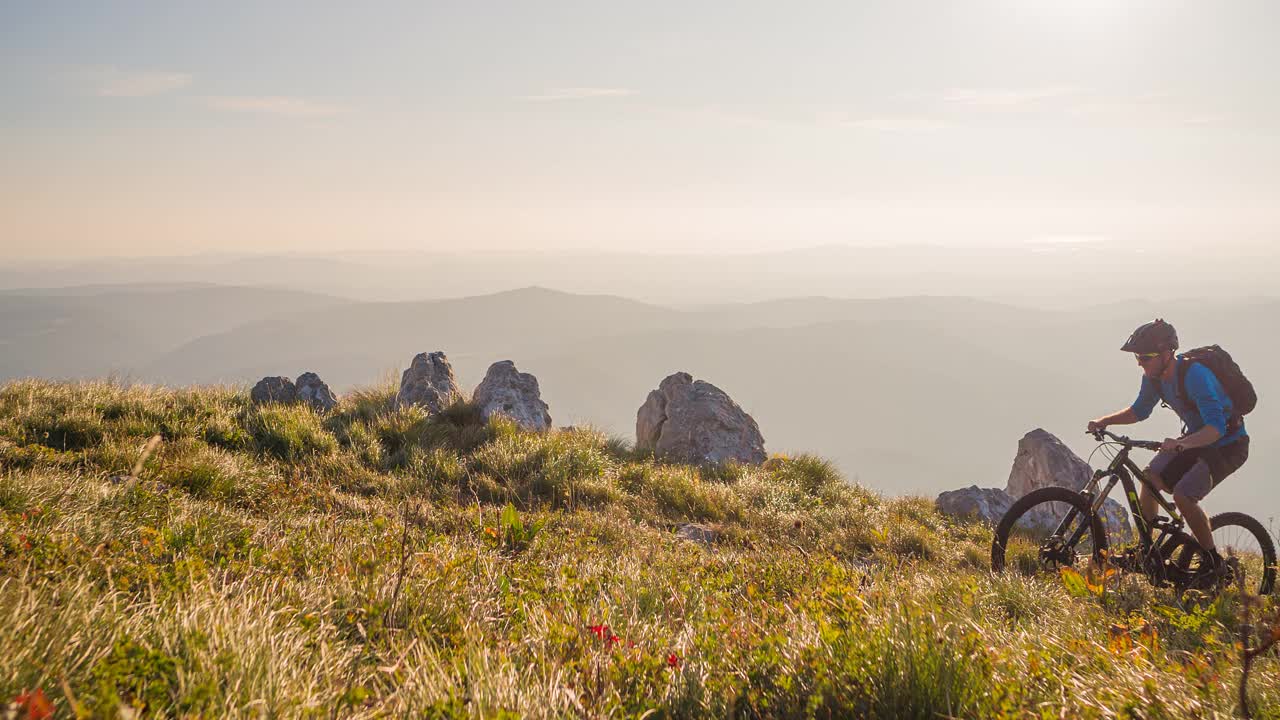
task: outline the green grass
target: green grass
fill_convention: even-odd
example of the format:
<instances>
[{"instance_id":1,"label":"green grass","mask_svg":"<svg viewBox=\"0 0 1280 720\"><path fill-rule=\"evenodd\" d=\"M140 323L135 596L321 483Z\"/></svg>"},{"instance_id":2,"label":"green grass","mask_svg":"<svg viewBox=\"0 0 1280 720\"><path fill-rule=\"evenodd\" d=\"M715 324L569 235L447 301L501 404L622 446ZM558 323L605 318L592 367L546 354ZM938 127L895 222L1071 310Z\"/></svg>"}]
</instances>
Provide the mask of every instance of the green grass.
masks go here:
<instances>
[{"instance_id":1,"label":"green grass","mask_svg":"<svg viewBox=\"0 0 1280 720\"><path fill-rule=\"evenodd\" d=\"M1238 600L1230 594L1200 609L1130 577L1113 580L1102 595L1073 596L1057 577L1037 575L1029 548L1010 547L1012 572L994 578L986 570L990 529L940 517L926 498L885 498L845 481L829 463L813 456L773 457L763 466L693 467L661 463L589 427L532 436L503 421L483 423L473 407L459 402L438 416L393 407L394 387L366 388L327 416L301 406L254 408L242 388L164 389L23 381L0 387L0 619L0 703L40 687L64 716L119 717L123 705L147 717L894 717L1232 717L1236 711ZM1280 717L1280 661L1270 655L1255 665L1251 688L1256 717ZM675 539L673 527L692 520L712 525L719 537L710 548ZM107 479L131 470L149 436L164 438L131 483Z\"/></svg>"}]
</instances>

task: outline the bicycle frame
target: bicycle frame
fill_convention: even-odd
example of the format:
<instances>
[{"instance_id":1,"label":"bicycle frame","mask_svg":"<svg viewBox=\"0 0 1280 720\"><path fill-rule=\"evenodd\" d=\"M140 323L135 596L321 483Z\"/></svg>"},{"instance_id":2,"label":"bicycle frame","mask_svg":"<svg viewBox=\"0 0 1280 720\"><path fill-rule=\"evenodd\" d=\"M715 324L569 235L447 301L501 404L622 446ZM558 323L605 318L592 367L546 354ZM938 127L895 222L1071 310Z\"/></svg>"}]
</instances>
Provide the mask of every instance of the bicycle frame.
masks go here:
<instances>
[{"instance_id":1,"label":"bicycle frame","mask_svg":"<svg viewBox=\"0 0 1280 720\"><path fill-rule=\"evenodd\" d=\"M1129 456L1131 446L1125 445L1112 461L1107 468L1095 471L1093 476L1081 491L1090 504L1092 511L1096 514L1117 483L1122 484L1144 552L1149 552L1160 544L1168 535L1181 529L1183 522L1175 506L1164 498L1162 494L1149 480L1145 474ZM1161 509L1168 513L1170 520L1161 530L1159 537L1153 538L1153 527L1142 514L1135 478L1151 491ZM1073 508L1063 519L1052 535L1059 536L1067 530L1077 513ZM1087 528L1087 524L1082 524L1072 535L1068 541L1068 547L1074 547L1081 539ZM1110 478L1101 492L1095 493L1104 478Z\"/></svg>"}]
</instances>

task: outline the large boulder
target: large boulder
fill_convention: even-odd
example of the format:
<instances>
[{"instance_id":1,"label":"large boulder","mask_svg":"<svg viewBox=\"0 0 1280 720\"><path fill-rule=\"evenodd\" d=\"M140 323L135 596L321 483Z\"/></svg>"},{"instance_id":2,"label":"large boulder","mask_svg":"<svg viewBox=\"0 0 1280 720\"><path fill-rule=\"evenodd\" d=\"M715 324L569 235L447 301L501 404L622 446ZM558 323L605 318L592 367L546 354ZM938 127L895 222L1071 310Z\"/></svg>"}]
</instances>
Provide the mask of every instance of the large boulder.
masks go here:
<instances>
[{"instance_id":1,"label":"large boulder","mask_svg":"<svg viewBox=\"0 0 1280 720\"><path fill-rule=\"evenodd\" d=\"M545 431L551 429L552 421L547 404L541 398L537 378L531 374L519 372L511 360L503 360L492 364L481 383L475 389L472 398L486 420L496 414L504 415L526 430Z\"/></svg>"},{"instance_id":2,"label":"large boulder","mask_svg":"<svg viewBox=\"0 0 1280 720\"><path fill-rule=\"evenodd\" d=\"M1043 429L1035 429L1021 439L1005 489L972 487L940 494L936 503L940 512L959 517L973 517L996 524L1017 499L1030 492L1045 487L1062 487L1079 491L1093 476L1092 468L1057 438ZM1124 505L1109 497L1098 510L1112 543L1128 541L1131 533L1128 515ZM1067 510L1067 505L1042 505L1020 519L1019 527L1041 531L1054 530Z\"/></svg>"},{"instance_id":3,"label":"large boulder","mask_svg":"<svg viewBox=\"0 0 1280 720\"><path fill-rule=\"evenodd\" d=\"M253 404L280 403L292 403L298 400L295 384L290 378L281 376L262 378L251 390L250 397Z\"/></svg>"},{"instance_id":4,"label":"large boulder","mask_svg":"<svg viewBox=\"0 0 1280 720\"><path fill-rule=\"evenodd\" d=\"M705 381L694 381L688 373L679 372L665 378L656 390L652 391L637 413L636 444L638 449L652 449L658 456L685 462L718 464L730 461L753 464L763 463L767 458L762 437L756 422L722 390Z\"/></svg>"},{"instance_id":5,"label":"large boulder","mask_svg":"<svg viewBox=\"0 0 1280 720\"><path fill-rule=\"evenodd\" d=\"M1036 429L1026 434L1019 442L1017 451L1005 490L1015 499L1037 489L1056 486L1077 490L1085 486L1094 473L1088 463L1081 459L1056 437L1043 429Z\"/></svg>"},{"instance_id":6,"label":"large boulder","mask_svg":"<svg viewBox=\"0 0 1280 720\"><path fill-rule=\"evenodd\" d=\"M432 413L437 413L456 399L462 397L451 367L444 353L438 351L430 353L421 353L414 357L410 367L404 371L396 400L397 407L416 405L425 407Z\"/></svg>"},{"instance_id":7,"label":"large boulder","mask_svg":"<svg viewBox=\"0 0 1280 720\"><path fill-rule=\"evenodd\" d=\"M327 385L315 372L305 372L297 378L295 385L298 399L309 405L318 412L328 412L336 406L338 401Z\"/></svg>"}]
</instances>

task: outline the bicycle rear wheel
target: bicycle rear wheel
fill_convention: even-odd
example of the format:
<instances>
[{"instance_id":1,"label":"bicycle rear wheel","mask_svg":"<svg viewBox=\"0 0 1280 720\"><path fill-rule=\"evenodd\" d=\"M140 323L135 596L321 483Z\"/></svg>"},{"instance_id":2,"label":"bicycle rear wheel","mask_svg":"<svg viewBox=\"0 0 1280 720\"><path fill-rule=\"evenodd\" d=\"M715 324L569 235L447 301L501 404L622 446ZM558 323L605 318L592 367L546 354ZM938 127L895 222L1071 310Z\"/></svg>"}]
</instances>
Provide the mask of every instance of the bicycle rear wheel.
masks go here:
<instances>
[{"instance_id":1,"label":"bicycle rear wheel","mask_svg":"<svg viewBox=\"0 0 1280 720\"><path fill-rule=\"evenodd\" d=\"M1081 494L1063 487L1050 487L1036 490L1017 500L997 525L992 545L991 558L993 571L1002 572L1009 563L1028 575L1037 571L1054 571L1062 567L1072 567L1092 560L1100 562L1107 545L1106 534L1101 520Z\"/></svg>"},{"instance_id":2,"label":"bicycle rear wheel","mask_svg":"<svg viewBox=\"0 0 1280 720\"><path fill-rule=\"evenodd\" d=\"M1214 516L1210 520L1216 549L1225 558L1235 558L1238 562L1237 570L1243 572L1246 589L1259 595L1268 595L1273 591L1277 572L1277 559L1275 545L1267 529L1255 518L1240 512L1226 512Z\"/></svg>"},{"instance_id":3,"label":"bicycle rear wheel","mask_svg":"<svg viewBox=\"0 0 1280 720\"><path fill-rule=\"evenodd\" d=\"M1271 536L1259 521L1243 513L1228 512L1213 516L1210 520L1215 546L1221 556L1228 560L1229 574L1217 580L1217 587L1235 586L1240 580L1237 574L1242 574L1244 589L1259 595L1267 595L1273 592L1277 573L1276 551ZM1200 573L1207 561L1203 550L1188 533L1183 542L1169 555L1179 570L1195 575Z\"/></svg>"}]
</instances>

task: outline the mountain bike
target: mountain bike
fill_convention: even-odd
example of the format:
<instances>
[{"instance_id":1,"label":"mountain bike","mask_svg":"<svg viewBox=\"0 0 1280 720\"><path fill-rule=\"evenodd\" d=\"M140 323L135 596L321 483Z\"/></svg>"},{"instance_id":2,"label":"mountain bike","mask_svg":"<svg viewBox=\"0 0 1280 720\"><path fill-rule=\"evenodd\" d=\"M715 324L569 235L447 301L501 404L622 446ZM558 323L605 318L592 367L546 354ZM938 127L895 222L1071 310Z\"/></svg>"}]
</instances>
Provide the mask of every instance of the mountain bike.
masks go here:
<instances>
[{"instance_id":1,"label":"mountain bike","mask_svg":"<svg viewBox=\"0 0 1280 720\"><path fill-rule=\"evenodd\" d=\"M1174 504L1166 500L1129 456L1133 448L1158 451L1161 443L1127 438L1100 429L1090 434L1114 454L1108 467L1098 470L1080 491L1057 486L1038 489L1018 499L997 524L991 552L992 569L998 573L1011 563L1024 571L1052 571L1067 567L1090 566L1143 574L1156 587L1172 587L1181 593L1191 589L1213 593L1242 580L1249 591L1265 596L1273 591L1277 572L1276 546L1268 530L1256 519L1239 511L1214 515L1210 521L1216 547L1227 562L1224 568L1214 569L1207 553L1185 528ZM1105 500L1118 483L1124 487L1138 541L1121 552L1109 552L1107 529L1099 513ZM1151 490L1167 516L1159 515L1149 523L1142 516L1135 479Z\"/></svg>"}]
</instances>

